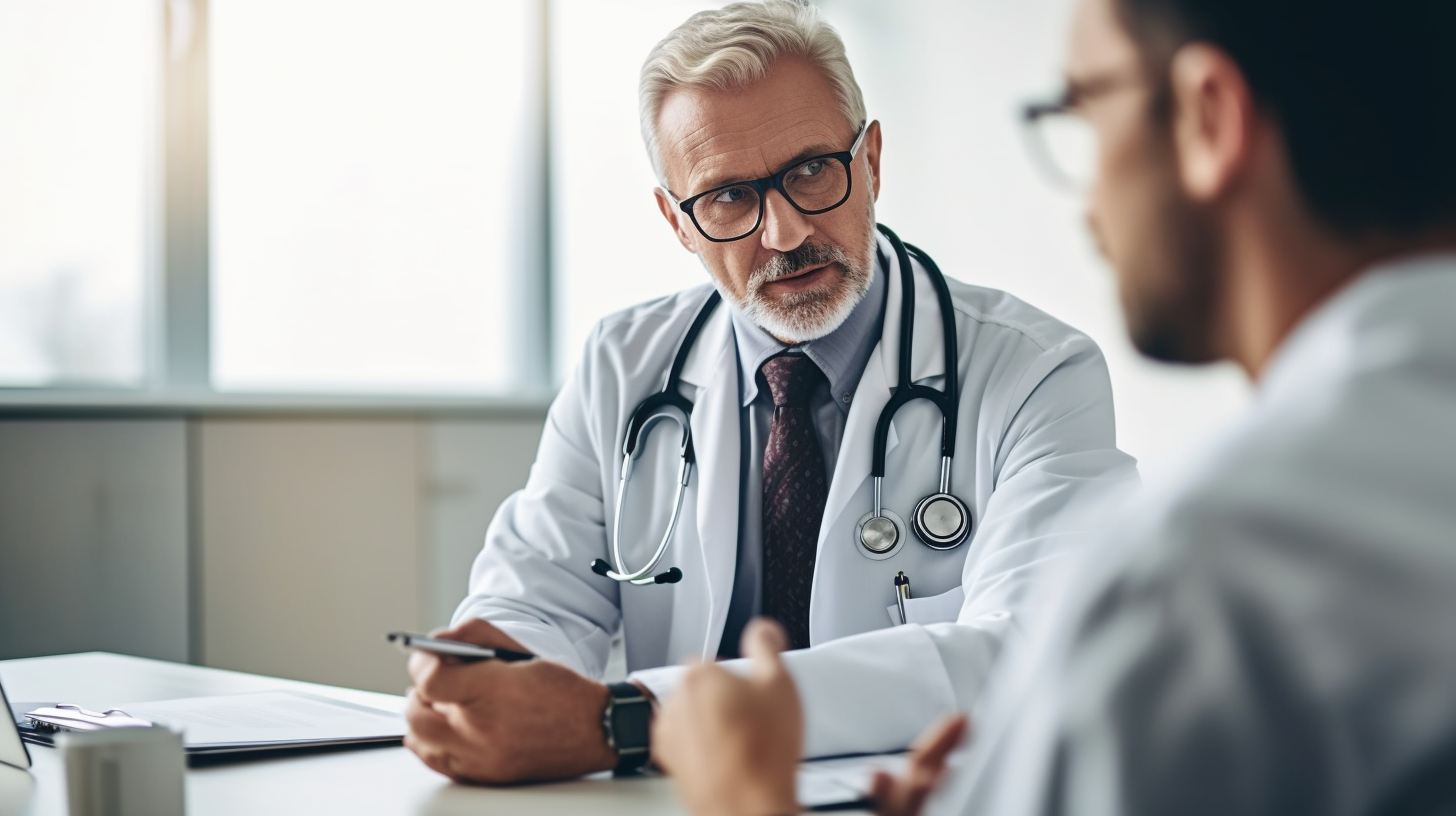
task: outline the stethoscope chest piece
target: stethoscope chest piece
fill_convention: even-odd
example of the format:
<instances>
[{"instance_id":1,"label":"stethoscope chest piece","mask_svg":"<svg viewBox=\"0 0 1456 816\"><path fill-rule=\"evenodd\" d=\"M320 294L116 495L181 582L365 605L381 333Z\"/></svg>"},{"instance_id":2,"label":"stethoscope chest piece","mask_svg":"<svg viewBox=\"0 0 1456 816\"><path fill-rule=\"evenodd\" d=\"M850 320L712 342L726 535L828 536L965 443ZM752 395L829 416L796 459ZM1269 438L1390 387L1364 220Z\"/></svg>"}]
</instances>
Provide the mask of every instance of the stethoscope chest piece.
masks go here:
<instances>
[{"instance_id":1,"label":"stethoscope chest piece","mask_svg":"<svg viewBox=\"0 0 1456 816\"><path fill-rule=\"evenodd\" d=\"M950 550L960 545L968 538L971 527L969 510L962 501L950 493L940 492L924 497L916 506L912 516L915 533L927 546L937 550Z\"/></svg>"},{"instance_id":2,"label":"stethoscope chest piece","mask_svg":"<svg viewBox=\"0 0 1456 816\"><path fill-rule=\"evenodd\" d=\"M872 560L885 560L895 555L903 546L905 537L902 532L905 528L904 520L892 511L882 508L878 514L872 511L865 514L858 521L855 532L855 538L860 554Z\"/></svg>"}]
</instances>

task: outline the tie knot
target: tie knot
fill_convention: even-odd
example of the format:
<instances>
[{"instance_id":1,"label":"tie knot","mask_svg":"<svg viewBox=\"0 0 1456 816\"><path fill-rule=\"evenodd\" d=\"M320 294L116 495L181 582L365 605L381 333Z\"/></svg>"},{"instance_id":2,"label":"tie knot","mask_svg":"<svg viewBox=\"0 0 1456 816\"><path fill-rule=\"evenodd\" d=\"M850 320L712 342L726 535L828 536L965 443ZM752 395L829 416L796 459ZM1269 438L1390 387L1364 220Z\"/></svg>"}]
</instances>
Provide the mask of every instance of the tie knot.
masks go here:
<instances>
[{"instance_id":1,"label":"tie knot","mask_svg":"<svg viewBox=\"0 0 1456 816\"><path fill-rule=\"evenodd\" d=\"M776 407L803 406L808 405L816 387L824 378L823 373L811 359L802 353L772 357L762 365L761 370L769 388Z\"/></svg>"}]
</instances>

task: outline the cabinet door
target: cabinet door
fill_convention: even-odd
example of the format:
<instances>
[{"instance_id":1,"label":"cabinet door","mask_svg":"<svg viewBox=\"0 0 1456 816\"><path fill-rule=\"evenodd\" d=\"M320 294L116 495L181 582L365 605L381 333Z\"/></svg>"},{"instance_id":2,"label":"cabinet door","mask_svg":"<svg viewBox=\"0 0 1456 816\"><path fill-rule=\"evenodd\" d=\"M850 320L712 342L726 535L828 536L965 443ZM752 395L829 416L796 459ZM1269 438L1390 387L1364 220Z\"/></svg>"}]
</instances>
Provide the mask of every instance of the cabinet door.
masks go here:
<instances>
[{"instance_id":1,"label":"cabinet door","mask_svg":"<svg viewBox=\"0 0 1456 816\"><path fill-rule=\"evenodd\" d=\"M408 683L403 656L383 641L385 632L419 627L419 425L413 420L205 419L198 421L199 515L203 639L201 657L205 665L400 694Z\"/></svg>"},{"instance_id":2,"label":"cabinet door","mask_svg":"<svg viewBox=\"0 0 1456 816\"><path fill-rule=\"evenodd\" d=\"M0 420L0 659L99 650L177 661L189 659L189 564L187 502L187 430L183 420Z\"/></svg>"}]
</instances>

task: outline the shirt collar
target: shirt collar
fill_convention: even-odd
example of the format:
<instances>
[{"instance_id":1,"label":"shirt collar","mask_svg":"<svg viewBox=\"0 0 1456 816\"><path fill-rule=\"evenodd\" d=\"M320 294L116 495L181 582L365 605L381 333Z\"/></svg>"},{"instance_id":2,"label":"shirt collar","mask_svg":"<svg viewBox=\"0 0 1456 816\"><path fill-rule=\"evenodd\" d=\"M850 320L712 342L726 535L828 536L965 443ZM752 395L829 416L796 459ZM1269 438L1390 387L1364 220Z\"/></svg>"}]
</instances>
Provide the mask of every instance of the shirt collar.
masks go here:
<instances>
[{"instance_id":1,"label":"shirt collar","mask_svg":"<svg viewBox=\"0 0 1456 816\"><path fill-rule=\"evenodd\" d=\"M1430 334L1435 326L1446 325L1445 305L1456 291L1456 252L1435 252L1386 260L1358 275L1304 318L1272 355L1255 389L1262 400L1291 402L1308 399L1308 394L1322 382L1341 375L1362 364L1390 366L1396 356L1414 357L1422 349L1449 349L1448 333ZM1435 310L1422 311L1415 304L1443 304Z\"/></svg>"},{"instance_id":2,"label":"shirt collar","mask_svg":"<svg viewBox=\"0 0 1456 816\"><path fill-rule=\"evenodd\" d=\"M729 303L741 372L742 405L746 407L757 399L759 390L757 373L766 360L791 348L801 351L814 361L825 375L837 405L847 414L850 401L869 358L882 332L886 283L882 260L877 252L876 268L868 291L841 325L829 334L796 347L786 346L750 320L734 305Z\"/></svg>"}]
</instances>

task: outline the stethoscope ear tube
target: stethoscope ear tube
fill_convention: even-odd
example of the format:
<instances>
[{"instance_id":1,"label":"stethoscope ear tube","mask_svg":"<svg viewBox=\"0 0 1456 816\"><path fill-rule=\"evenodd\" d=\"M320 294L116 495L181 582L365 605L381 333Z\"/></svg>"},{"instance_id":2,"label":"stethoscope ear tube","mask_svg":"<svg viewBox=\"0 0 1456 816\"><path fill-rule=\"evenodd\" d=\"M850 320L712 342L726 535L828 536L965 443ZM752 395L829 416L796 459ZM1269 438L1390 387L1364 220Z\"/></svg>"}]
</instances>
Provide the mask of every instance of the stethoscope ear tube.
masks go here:
<instances>
[{"instance_id":1,"label":"stethoscope ear tube","mask_svg":"<svg viewBox=\"0 0 1456 816\"><path fill-rule=\"evenodd\" d=\"M677 566L655 576L650 574L660 562L671 540L680 518L683 502L695 460L691 426L693 404L680 393L681 373L693 343L722 296L715 290L704 302L679 347L662 391L648 397L632 413L624 436L622 466L618 486L611 544L613 561L621 570L615 570L601 558L594 559L589 566L593 572L616 581L641 585L678 583L683 575ZM642 439L657 422L666 419L676 422L681 428L679 475L671 515L663 535L649 562L641 569L629 572L625 570L621 552L621 528L627 488ZM671 408L675 413L663 411Z\"/></svg>"}]
</instances>

